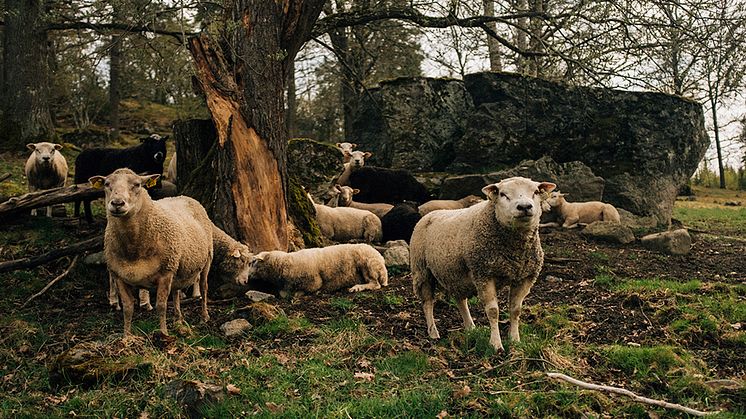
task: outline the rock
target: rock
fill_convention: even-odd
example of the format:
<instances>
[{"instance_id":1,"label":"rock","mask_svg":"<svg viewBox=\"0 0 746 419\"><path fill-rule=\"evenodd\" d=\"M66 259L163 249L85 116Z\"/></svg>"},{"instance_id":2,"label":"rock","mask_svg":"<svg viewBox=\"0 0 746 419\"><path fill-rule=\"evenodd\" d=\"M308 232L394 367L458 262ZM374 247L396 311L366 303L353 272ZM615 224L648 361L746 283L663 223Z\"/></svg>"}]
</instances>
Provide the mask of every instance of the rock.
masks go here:
<instances>
[{"instance_id":1,"label":"rock","mask_svg":"<svg viewBox=\"0 0 746 419\"><path fill-rule=\"evenodd\" d=\"M459 199L471 194L483 197L481 190L485 185L498 182L509 177L520 176L539 181L548 181L557 184L559 190L570 196L569 200L573 202L598 201L602 200L604 189L604 180L592 172L590 168L578 161L559 164L550 157L545 156L537 160L526 160L514 167L500 171L482 175L467 175L451 177L445 179L441 188L441 199Z\"/></svg>"},{"instance_id":2,"label":"rock","mask_svg":"<svg viewBox=\"0 0 746 419\"><path fill-rule=\"evenodd\" d=\"M725 206L740 206L742 205L741 201L727 201L722 204Z\"/></svg>"},{"instance_id":3,"label":"rock","mask_svg":"<svg viewBox=\"0 0 746 419\"><path fill-rule=\"evenodd\" d=\"M299 180L302 186L319 202L323 202L333 178L343 171L343 156L335 145L305 138L294 138L289 140L287 148L287 164L289 176Z\"/></svg>"},{"instance_id":4,"label":"rock","mask_svg":"<svg viewBox=\"0 0 746 419\"><path fill-rule=\"evenodd\" d=\"M274 295L254 290L250 290L245 293L245 294L247 298L254 302L259 302L274 298Z\"/></svg>"},{"instance_id":5,"label":"rock","mask_svg":"<svg viewBox=\"0 0 746 419\"><path fill-rule=\"evenodd\" d=\"M358 144L357 149L374 152L369 164L379 166L406 169L412 171L442 171L452 159L452 141L462 136L466 129L467 118L463 117L474 109L470 97L461 80L415 77L417 78L401 78L381 83L379 88L370 90L375 102L368 99L362 101L359 113L353 122L352 133L349 140Z\"/></svg>"},{"instance_id":6,"label":"rock","mask_svg":"<svg viewBox=\"0 0 746 419\"><path fill-rule=\"evenodd\" d=\"M288 182L288 195L287 210L290 217L289 230L289 236L292 240L292 247L296 248L315 247L321 247L323 242L323 238L317 222L315 208L312 202L308 198L306 192L302 187L300 180L294 176L290 176ZM328 186L328 182L324 184L327 186L315 188L318 190L326 190Z\"/></svg>"},{"instance_id":7,"label":"rock","mask_svg":"<svg viewBox=\"0 0 746 419\"><path fill-rule=\"evenodd\" d=\"M692 244L691 238L686 229L676 229L648 235L642 237L641 244L646 248L667 254L676 255L685 255L690 252Z\"/></svg>"},{"instance_id":8,"label":"rock","mask_svg":"<svg viewBox=\"0 0 746 419\"><path fill-rule=\"evenodd\" d=\"M587 237L597 240L623 244L632 243L635 239L634 234L630 228L621 224L608 221L597 221L588 225L583 229L582 234Z\"/></svg>"},{"instance_id":9,"label":"rock","mask_svg":"<svg viewBox=\"0 0 746 419\"><path fill-rule=\"evenodd\" d=\"M236 320L229 321L220 326L221 332L222 330L226 337L230 337L241 336L251 328L251 324L245 319L234 319Z\"/></svg>"},{"instance_id":10,"label":"rock","mask_svg":"<svg viewBox=\"0 0 746 419\"><path fill-rule=\"evenodd\" d=\"M380 249L385 261L386 267L409 267L409 246L405 240L396 240L394 241L388 241L381 250Z\"/></svg>"},{"instance_id":11,"label":"rock","mask_svg":"<svg viewBox=\"0 0 746 419\"><path fill-rule=\"evenodd\" d=\"M211 404L219 402L225 399L228 392L223 386L199 382L200 381L178 379L167 384L165 388L165 393L179 404L189 418L199 418L203 417L200 408L205 404Z\"/></svg>"},{"instance_id":12,"label":"rock","mask_svg":"<svg viewBox=\"0 0 746 419\"><path fill-rule=\"evenodd\" d=\"M457 173L485 173L514 166L524 160L550 156L559 164L580 160L605 181L603 200L640 216L654 216L659 224L667 225L671 217L675 196L695 171L709 144L705 129L702 106L696 102L666 94L568 86L546 80L514 74L489 72L466 75L464 81L409 78L382 84L373 94L376 104L368 97L363 100L361 113L353 125L355 142L369 147L382 158L374 164L422 171L445 170ZM461 191L456 198L473 193L473 189L467 192Z\"/></svg>"},{"instance_id":13,"label":"rock","mask_svg":"<svg viewBox=\"0 0 746 419\"><path fill-rule=\"evenodd\" d=\"M85 265L101 266L105 266L106 262L105 263L103 251L99 252L98 252L90 254L85 257L83 261Z\"/></svg>"},{"instance_id":14,"label":"rock","mask_svg":"<svg viewBox=\"0 0 746 419\"><path fill-rule=\"evenodd\" d=\"M87 342L76 345L60 354L51 365L49 372L49 380L51 385L55 387L67 384L90 386L109 380L115 380L120 381L134 376L138 374L148 374L152 369L152 364L148 362L137 361L137 357L114 360L105 357L108 348L103 344L96 342Z\"/></svg>"},{"instance_id":15,"label":"rock","mask_svg":"<svg viewBox=\"0 0 746 419\"><path fill-rule=\"evenodd\" d=\"M617 208L620 215L621 224L634 229L648 229L656 227L658 224L658 219L653 216L638 216L628 211L621 208Z\"/></svg>"},{"instance_id":16,"label":"rock","mask_svg":"<svg viewBox=\"0 0 746 419\"><path fill-rule=\"evenodd\" d=\"M254 302L242 308L235 310L251 322L255 324L264 324L274 320L280 317L285 317L286 315L283 309L277 306L269 304L265 302Z\"/></svg>"}]
</instances>

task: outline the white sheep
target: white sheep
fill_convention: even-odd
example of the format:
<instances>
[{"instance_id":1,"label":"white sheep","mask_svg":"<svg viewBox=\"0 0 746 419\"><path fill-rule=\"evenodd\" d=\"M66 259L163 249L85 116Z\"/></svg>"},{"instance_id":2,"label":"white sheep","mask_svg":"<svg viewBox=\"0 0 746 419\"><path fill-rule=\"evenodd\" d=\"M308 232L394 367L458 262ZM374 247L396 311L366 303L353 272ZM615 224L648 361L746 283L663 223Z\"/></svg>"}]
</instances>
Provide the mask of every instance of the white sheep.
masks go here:
<instances>
[{"instance_id":1,"label":"white sheep","mask_svg":"<svg viewBox=\"0 0 746 419\"><path fill-rule=\"evenodd\" d=\"M423 216L435 210L446 209L457 209L468 208L484 200L476 195L469 195L458 200L431 200L419 206L418 209L419 213Z\"/></svg>"},{"instance_id":2,"label":"white sheep","mask_svg":"<svg viewBox=\"0 0 746 419\"><path fill-rule=\"evenodd\" d=\"M143 186L153 187L160 175L139 176L129 169L119 169L108 176L95 176L90 178L90 183L97 188L104 188L106 197L107 223L104 238L104 255L110 275L110 280L116 282L124 313L124 336L130 335L134 301L132 288L157 288L156 308L159 315L161 333L167 334L166 315L168 294L173 294L174 309L179 323L183 321L180 306L179 290L199 283L203 297L201 315L204 321L210 320L207 308L207 278L213 256L213 243L209 217L200 203L191 198L182 196L153 201Z\"/></svg>"},{"instance_id":3,"label":"white sheep","mask_svg":"<svg viewBox=\"0 0 746 419\"><path fill-rule=\"evenodd\" d=\"M336 147L342 152L344 160L344 164L345 163L349 162L354 148L358 145L354 143L344 142L342 143L336 143Z\"/></svg>"},{"instance_id":4,"label":"white sheep","mask_svg":"<svg viewBox=\"0 0 746 419\"><path fill-rule=\"evenodd\" d=\"M519 342L518 322L523 300L537 278L542 267L544 255L540 243L538 227L541 210L541 193L555 189L555 184L544 182L535 182L527 178L513 177L494 184L487 185L482 190L489 200L468 208L455 210L436 210L424 216L416 226L410 242L410 252L414 294L422 301L429 337L440 338L433 315L435 293L438 289L455 298L466 329L472 329L474 325L467 303L468 298L477 294L484 305L491 329L490 344L498 351L503 350L498 325L497 291L504 286L510 286L510 338Z\"/></svg>"},{"instance_id":5,"label":"white sheep","mask_svg":"<svg viewBox=\"0 0 746 419\"><path fill-rule=\"evenodd\" d=\"M569 203L565 199L566 194L558 192L553 192L544 200L543 207L544 210L551 209L551 213L556 213L564 228L574 228L597 221L607 221L620 223L620 216L616 208L612 205L598 201L580 202ZM541 224L542 227L549 226L559 226L559 223L554 222L550 223Z\"/></svg>"},{"instance_id":6,"label":"white sheep","mask_svg":"<svg viewBox=\"0 0 746 419\"><path fill-rule=\"evenodd\" d=\"M168 180L172 182L172 183L176 183L177 168L177 158L176 154L174 154L170 161L168 166L167 169L167 174Z\"/></svg>"},{"instance_id":7,"label":"white sheep","mask_svg":"<svg viewBox=\"0 0 746 419\"><path fill-rule=\"evenodd\" d=\"M343 164L343 170L336 180L336 184L343 185L349 185L349 179L352 172L354 170L364 166L365 160L372 156L372 152L353 151L349 153L349 161Z\"/></svg>"},{"instance_id":8,"label":"white sheep","mask_svg":"<svg viewBox=\"0 0 746 419\"><path fill-rule=\"evenodd\" d=\"M362 240L366 242L379 242L382 237L382 227L381 220L374 214L370 211L345 207L340 207L334 208L320 204L314 204L318 224L323 236L338 242L346 242L354 240Z\"/></svg>"},{"instance_id":9,"label":"white sheep","mask_svg":"<svg viewBox=\"0 0 746 419\"><path fill-rule=\"evenodd\" d=\"M62 149L62 145L48 142L28 143L27 148L32 151L25 165L25 173L28 182L29 192L32 192L65 186L68 170L68 166L65 157L56 151ZM49 205L46 209L46 216L51 217L53 208ZM32 209L32 215L36 215L38 210Z\"/></svg>"},{"instance_id":10,"label":"white sheep","mask_svg":"<svg viewBox=\"0 0 746 419\"><path fill-rule=\"evenodd\" d=\"M249 270L248 281L256 280L265 281L277 285L281 290L281 295L308 293L319 291L324 292L331 292L348 287L349 292L357 292L367 290L375 290L388 285L388 276L384 260L380 253L367 244L341 244L322 248L311 248L289 253L278 251L262 252L254 256Z\"/></svg>"},{"instance_id":11,"label":"white sheep","mask_svg":"<svg viewBox=\"0 0 746 419\"><path fill-rule=\"evenodd\" d=\"M353 195L359 193L360 189L354 189L348 186L334 185L329 192L331 198L327 204L328 206L335 207L348 207L370 211L380 218L381 218L395 206L385 203L361 203L353 201Z\"/></svg>"}]
</instances>

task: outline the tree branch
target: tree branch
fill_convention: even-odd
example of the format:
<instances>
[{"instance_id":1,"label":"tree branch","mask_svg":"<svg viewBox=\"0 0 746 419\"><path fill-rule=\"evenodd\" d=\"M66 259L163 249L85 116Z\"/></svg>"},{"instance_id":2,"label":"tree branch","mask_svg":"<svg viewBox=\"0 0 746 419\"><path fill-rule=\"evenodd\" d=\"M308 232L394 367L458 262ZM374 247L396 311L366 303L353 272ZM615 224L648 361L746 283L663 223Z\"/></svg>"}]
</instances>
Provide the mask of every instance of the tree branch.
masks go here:
<instances>
[{"instance_id":1,"label":"tree branch","mask_svg":"<svg viewBox=\"0 0 746 419\"><path fill-rule=\"evenodd\" d=\"M76 255L86 251L99 250L103 249L103 235L101 235L66 247L55 249L47 253L37 256L32 256L0 263L0 273L38 266L65 256Z\"/></svg>"},{"instance_id":2,"label":"tree branch","mask_svg":"<svg viewBox=\"0 0 746 419\"><path fill-rule=\"evenodd\" d=\"M80 255L76 255L66 270L61 274L48 283L44 288L37 293L28 298L22 305L21 308L25 307L29 302L38 297L44 293L56 283L67 275L70 271L77 261Z\"/></svg>"},{"instance_id":3,"label":"tree branch","mask_svg":"<svg viewBox=\"0 0 746 419\"><path fill-rule=\"evenodd\" d=\"M149 33L174 37L182 44L184 36L188 37L198 35L194 32L172 31L158 28L152 25L134 25L122 23L101 23L79 22L58 22L56 23L51 23L46 26L46 30L66 30L87 29L102 32L112 31L116 32L137 33Z\"/></svg>"}]
</instances>

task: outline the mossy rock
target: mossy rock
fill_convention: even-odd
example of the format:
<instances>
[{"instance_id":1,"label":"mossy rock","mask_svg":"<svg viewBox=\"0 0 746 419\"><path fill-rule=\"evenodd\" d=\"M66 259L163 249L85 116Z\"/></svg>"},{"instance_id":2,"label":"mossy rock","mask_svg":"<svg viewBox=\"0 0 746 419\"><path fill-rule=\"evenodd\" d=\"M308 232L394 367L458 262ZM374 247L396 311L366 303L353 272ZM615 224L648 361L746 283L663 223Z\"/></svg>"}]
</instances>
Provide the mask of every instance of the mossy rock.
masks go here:
<instances>
[{"instance_id":1,"label":"mossy rock","mask_svg":"<svg viewBox=\"0 0 746 419\"><path fill-rule=\"evenodd\" d=\"M298 179L291 175L288 182L288 213L290 216L293 224L299 232L302 238L305 247L318 247L322 246L322 236L316 218L316 213L313 204L308 198L305 191L298 180Z\"/></svg>"},{"instance_id":2,"label":"mossy rock","mask_svg":"<svg viewBox=\"0 0 746 419\"><path fill-rule=\"evenodd\" d=\"M343 166L343 158L341 153L335 145L306 138L289 139L287 156L288 172L289 176L298 179L300 184L317 199L321 200L326 193L334 177L342 172Z\"/></svg>"},{"instance_id":3,"label":"mossy rock","mask_svg":"<svg viewBox=\"0 0 746 419\"><path fill-rule=\"evenodd\" d=\"M149 374L152 370L152 363L145 362L138 356L129 356L118 359L111 359L106 356L107 348L102 344L93 342L79 344L69 349L58 356L50 367L49 378L51 386L59 386L67 384L78 384L89 387L103 382L107 380L121 381L142 374Z\"/></svg>"}]
</instances>

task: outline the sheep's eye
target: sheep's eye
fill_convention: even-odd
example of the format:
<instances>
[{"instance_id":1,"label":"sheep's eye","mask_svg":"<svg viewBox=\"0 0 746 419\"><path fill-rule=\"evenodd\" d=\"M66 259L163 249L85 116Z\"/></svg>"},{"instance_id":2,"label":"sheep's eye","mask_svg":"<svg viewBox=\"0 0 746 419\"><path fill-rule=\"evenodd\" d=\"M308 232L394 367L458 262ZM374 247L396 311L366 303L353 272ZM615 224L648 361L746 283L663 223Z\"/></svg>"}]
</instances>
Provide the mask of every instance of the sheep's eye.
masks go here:
<instances>
[{"instance_id":1,"label":"sheep's eye","mask_svg":"<svg viewBox=\"0 0 746 419\"><path fill-rule=\"evenodd\" d=\"M534 193L534 195L539 195L541 192L537 189Z\"/></svg>"},{"instance_id":2,"label":"sheep's eye","mask_svg":"<svg viewBox=\"0 0 746 419\"><path fill-rule=\"evenodd\" d=\"M505 198L509 200L508 196L505 193L501 192L500 193L500 197L501 197Z\"/></svg>"},{"instance_id":3,"label":"sheep's eye","mask_svg":"<svg viewBox=\"0 0 746 419\"><path fill-rule=\"evenodd\" d=\"M137 182L139 183L132 184L134 185L132 186L135 190L136 189L141 187L141 183Z\"/></svg>"}]
</instances>

